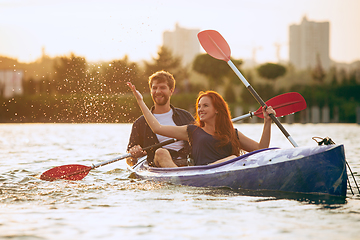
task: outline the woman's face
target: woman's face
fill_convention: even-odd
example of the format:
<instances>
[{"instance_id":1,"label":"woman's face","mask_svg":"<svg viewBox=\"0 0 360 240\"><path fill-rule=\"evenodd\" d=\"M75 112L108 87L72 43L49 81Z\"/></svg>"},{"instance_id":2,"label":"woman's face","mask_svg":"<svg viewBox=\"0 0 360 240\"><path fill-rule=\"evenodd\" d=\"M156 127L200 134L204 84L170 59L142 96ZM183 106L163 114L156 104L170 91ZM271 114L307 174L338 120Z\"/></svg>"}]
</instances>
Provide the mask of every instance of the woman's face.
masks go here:
<instances>
[{"instance_id":1,"label":"woman's face","mask_svg":"<svg viewBox=\"0 0 360 240\"><path fill-rule=\"evenodd\" d=\"M210 98L211 97L205 96L201 98L198 103L198 111L197 111L200 121L207 122L210 120L214 120L217 112Z\"/></svg>"}]
</instances>

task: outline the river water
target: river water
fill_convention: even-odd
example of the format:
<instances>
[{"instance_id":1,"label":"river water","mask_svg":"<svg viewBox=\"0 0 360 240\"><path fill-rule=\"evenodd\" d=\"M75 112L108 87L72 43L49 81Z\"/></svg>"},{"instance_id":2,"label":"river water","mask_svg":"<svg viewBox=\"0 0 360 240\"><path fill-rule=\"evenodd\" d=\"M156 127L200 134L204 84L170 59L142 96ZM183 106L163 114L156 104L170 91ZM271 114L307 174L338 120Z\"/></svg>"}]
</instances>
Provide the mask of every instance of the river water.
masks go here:
<instances>
[{"instance_id":1,"label":"river water","mask_svg":"<svg viewBox=\"0 0 360 240\"><path fill-rule=\"evenodd\" d=\"M75 163L89 165L110 159L125 153L132 124L0 124L0 239L152 239L350 239L360 239L360 195L351 177L354 196L349 187L346 199L319 195L272 192L256 192L241 190L202 188L179 186L142 181L132 178L124 160L94 169L82 181L62 181L49 182L38 179L42 172L56 166ZM310 138L317 136L322 137L330 136L336 144L344 144L346 156L359 185L360 183L360 125L352 124L283 124L299 146L315 146L316 142ZM237 128L248 136L256 140L260 138L262 124L236 124ZM291 144L273 124L271 147L292 148Z\"/></svg>"}]
</instances>

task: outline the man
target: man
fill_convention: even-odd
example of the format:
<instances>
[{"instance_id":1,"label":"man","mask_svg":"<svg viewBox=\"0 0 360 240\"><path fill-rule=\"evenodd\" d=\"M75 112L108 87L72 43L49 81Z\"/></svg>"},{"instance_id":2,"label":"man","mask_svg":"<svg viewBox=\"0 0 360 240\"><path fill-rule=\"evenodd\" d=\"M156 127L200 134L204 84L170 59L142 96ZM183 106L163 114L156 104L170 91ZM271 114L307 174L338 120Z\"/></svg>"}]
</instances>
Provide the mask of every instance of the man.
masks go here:
<instances>
[{"instance_id":1,"label":"man","mask_svg":"<svg viewBox=\"0 0 360 240\"><path fill-rule=\"evenodd\" d=\"M171 73L164 71L158 71L149 77L149 86L154 105L151 109L152 112L156 118L161 124L172 125L185 125L194 122L194 118L188 111L173 107L170 103L170 99L175 89L175 80ZM143 116L141 116L133 124L127 149L127 150L133 156L127 159L127 164L131 166L135 165L138 158L147 154L147 158L149 165L156 166L156 160L159 156L155 155L155 150L149 150L146 152L141 149L164 141L170 138L153 133ZM170 153L175 164L179 166L183 166L187 165L187 156L190 151L188 142L184 141L179 141L162 147Z\"/></svg>"}]
</instances>

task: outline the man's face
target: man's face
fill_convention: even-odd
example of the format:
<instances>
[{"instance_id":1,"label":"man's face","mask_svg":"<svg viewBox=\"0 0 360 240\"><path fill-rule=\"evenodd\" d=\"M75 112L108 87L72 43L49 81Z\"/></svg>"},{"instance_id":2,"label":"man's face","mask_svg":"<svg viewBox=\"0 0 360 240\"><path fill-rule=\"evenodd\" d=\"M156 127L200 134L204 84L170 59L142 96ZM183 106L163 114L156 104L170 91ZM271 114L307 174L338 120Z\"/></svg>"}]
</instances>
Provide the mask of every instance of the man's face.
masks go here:
<instances>
[{"instance_id":1,"label":"man's face","mask_svg":"<svg viewBox=\"0 0 360 240\"><path fill-rule=\"evenodd\" d=\"M157 80L153 81L151 89L151 95L153 100L155 104L160 105L165 105L169 100L173 92L173 90L169 88L169 87L166 82L161 82L160 84Z\"/></svg>"}]
</instances>

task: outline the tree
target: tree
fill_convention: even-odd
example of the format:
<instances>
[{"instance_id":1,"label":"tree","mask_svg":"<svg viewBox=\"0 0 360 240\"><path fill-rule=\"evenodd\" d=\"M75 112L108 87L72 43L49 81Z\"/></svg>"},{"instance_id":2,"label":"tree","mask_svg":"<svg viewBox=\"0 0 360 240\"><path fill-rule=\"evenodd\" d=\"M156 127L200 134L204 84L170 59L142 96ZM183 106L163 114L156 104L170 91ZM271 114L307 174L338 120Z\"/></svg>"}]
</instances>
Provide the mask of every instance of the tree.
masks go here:
<instances>
[{"instance_id":1,"label":"tree","mask_svg":"<svg viewBox=\"0 0 360 240\"><path fill-rule=\"evenodd\" d=\"M163 46L159 48L158 55L156 58L153 58L153 63L145 62L145 74L147 77L160 70L168 71L169 72L173 75L176 80L176 85L185 88L185 83L183 82L188 76L188 72L186 68L182 67L181 61L180 57L173 56L172 52L167 48Z\"/></svg>"},{"instance_id":2,"label":"tree","mask_svg":"<svg viewBox=\"0 0 360 240\"><path fill-rule=\"evenodd\" d=\"M283 76L286 72L286 68L283 66L279 64L270 63L266 63L262 65L260 65L257 69L257 71L260 76L269 80L273 80L274 81L279 77Z\"/></svg>"},{"instance_id":3,"label":"tree","mask_svg":"<svg viewBox=\"0 0 360 240\"><path fill-rule=\"evenodd\" d=\"M254 84L253 87L261 98L266 101L267 100L268 100L276 95L274 88L273 88L268 84ZM241 94L241 98L243 102L244 103L251 106L252 105L257 105L258 103L256 100L249 91L245 90L243 90Z\"/></svg>"},{"instance_id":4,"label":"tree","mask_svg":"<svg viewBox=\"0 0 360 240\"><path fill-rule=\"evenodd\" d=\"M208 78L209 88L214 90L216 85L221 84L223 84L223 79L229 72L231 70L229 66L223 61L214 58L207 54L199 54L195 59L193 63L193 70L199 73L204 75Z\"/></svg>"},{"instance_id":5,"label":"tree","mask_svg":"<svg viewBox=\"0 0 360 240\"><path fill-rule=\"evenodd\" d=\"M57 86L57 90L61 93L72 93L81 92L85 90L86 80L86 62L85 58L77 57L72 53L70 57L62 57L57 61L56 61L54 65L55 73L54 78Z\"/></svg>"},{"instance_id":6,"label":"tree","mask_svg":"<svg viewBox=\"0 0 360 240\"><path fill-rule=\"evenodd\" d=\"M124 58L120 60L115 60L105 66L103 70L104 71L104 75L103 88L105 93L110 93L114 94L128 92L128 88L125 84L130 81L137 86L138 89L141 90L148 85L146 81L145 81L139 76L140 72L137 64L129 61L128 56L124 56Z\"/></svg>"},{"instance_id":7,"label":"tree","mask_svg":"<svg viewBox=\"0 0 360 240\"><path fill-rule=\"evenodd\" d=\"M229 103L235 103L236 101L236 97L233 86L231 84L227 84L226 89L225 87L224 99Z\"/></svg>"},{"instance_id":8,"label":"tree","mask_svg":"<svg viewBox=\"0 0 360 240\"><path fill-rule=\"evenodd\" d=\"M158 54L158 56L152 59L154 63L146 62L145 60L145 74L149 76L158 71L161 70L167 71L173 74L174 74L174 70L175 71L181 67L181 58L177 57L174 57L172 53L169 49L164 46L161 46L159 50L157 54Z\"/></svg>"},{"instance_id":9,"label":"tree","mask_svg":"<svg viewBox=\"0 0 360 240\"><path fill-rule=\"evenodd\" d=\"M324 70L321 64L321 62L319 54L317 54L317 64L315 68L312 72L312 76L314 80L318 81L319 83L323 83L323 81L326 75Z\"/></svg>"}]
</instances>

